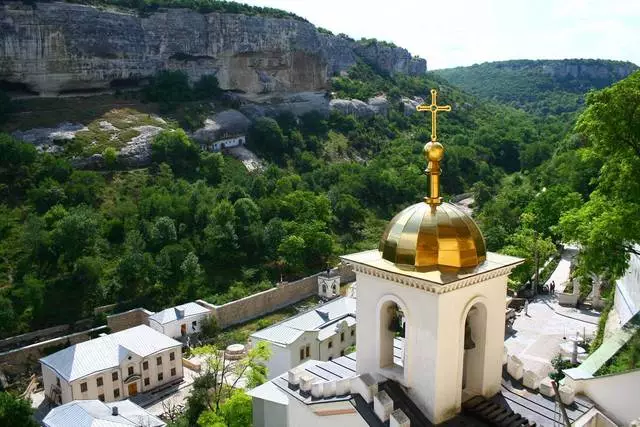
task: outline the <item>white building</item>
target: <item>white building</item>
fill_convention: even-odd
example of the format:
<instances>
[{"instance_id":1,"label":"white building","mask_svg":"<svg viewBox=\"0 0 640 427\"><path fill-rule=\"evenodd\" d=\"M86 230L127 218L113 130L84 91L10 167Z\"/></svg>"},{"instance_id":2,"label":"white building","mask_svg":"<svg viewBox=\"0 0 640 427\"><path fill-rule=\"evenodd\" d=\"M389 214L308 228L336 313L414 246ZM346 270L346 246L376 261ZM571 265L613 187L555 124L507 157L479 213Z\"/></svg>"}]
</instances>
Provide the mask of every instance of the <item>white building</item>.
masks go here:
<instances>
[{"instance_id":1,"label":"white building","mask_svg":"<svg viewBox=\"0 0 640 427\"><path fill-rule=\"evenodd\" d=\"M211 310L201 305L194 302L185 304L163 310L148 317L149 326L155 330L173 338L177 338L196 333L201 331L202 323L210 314Z\"/></svg>"},{"instance_id":2,"label":"white building","mask_svg":"<svg viewBox=\"0 0 640 427\"><path fill-rule=\"evenodd\" d=\"M345 297L339 298L264 329L258 331L251 335L251 342L254 346L261 341L269 342L273 353L267 364L269 379L281 374L307 360L318 360L325 361L342 356L348 348L356 344L356 301L352 298Z\"/></svg>"},{"instance_id":3,"label":"white building","mask_svg":"<svg viewBox=\"0 0 640 427\"><path fill-rule=\"evenodd\" d=\"M77 344L40 359L45 395L54 402L62 404L77 400L96 399L107 402L118 401L142 392L146 392L167 384L181 381L183 376L181 343L145 325L141 325L136 327Z\"/></svg>"},{"instance_id":4,"label":"white building","mask_svg":"<svg viewBox=\"0 0 640 427\"><path fill-rule=\"evenodd\" d=\"M43 420L44 427L95 427L99 426L118 427L130 427L134 426L155 427L164 427L167 425L163 421L147 412L142 408L128 400L124 400L118 402L106 403L96 400L80 400L73 401L52 409Z\"/></svg>"},{"instance_id":5,"label":"white building","mask_svg":"<svg viewBox=\"0 0 640 427\"><path fill-rule=\"evenodd\" d=\"M246 141L246 138L244 134L227 134L214 141L208 142L204 142L200 144L202 150L205 151L218 152L225 148L230 148L245 145Z\"/></svg>"}]
</instances>

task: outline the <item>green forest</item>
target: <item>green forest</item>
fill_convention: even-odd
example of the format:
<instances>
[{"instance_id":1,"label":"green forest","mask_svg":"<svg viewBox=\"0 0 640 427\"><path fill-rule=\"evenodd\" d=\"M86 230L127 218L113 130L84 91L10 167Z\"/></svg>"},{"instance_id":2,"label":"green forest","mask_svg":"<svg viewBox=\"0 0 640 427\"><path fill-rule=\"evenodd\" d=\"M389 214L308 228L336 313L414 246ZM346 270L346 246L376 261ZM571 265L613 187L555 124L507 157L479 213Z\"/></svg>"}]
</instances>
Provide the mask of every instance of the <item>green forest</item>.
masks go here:
<instances>
[{"instance_id":1,"label":"green forest","mask_svg":"<svg viewBox=\"0 0 640 427\"><path fill-rule=\"evenodd\" d=\"M154 310L200 297L219 304L272 286L279 278L294 279L335 264L339 254L375 247L387 221L402 208L420 199L427 191L422 148L430 134L430 122L423 114L404 115L401 96L425 96L431 87L439 89L439 101L453 105L453 112L441 115L439 132L446 149L442 178L445 195L473 193L477 217L490 249L526 257L528 262L512 274L511 285L516 290L531 276L533 253L551 257L560 242L576 241L586 246L581 259L585 276L590 270L613 277L621 273L640 231L630 212L637 210L633 175L638 169L638 92L640 75L636 74L607 89L589 94L577 124L566 115L536 114L465 93L434 73L419 77L381 75L361 62L345 76L332 79L333 90L341 97L364 99L385 92L392 104L388 115L364 119L334 113L327 117L312 113L297 118L290 114L254 121L248 135L249 146L269 164L263 172L249 173L239 161L218 154L202 152L173 121L152 143L154 164L149 168L123 171L116 164L104 171L73 170L65 151L57 155L36 152L35 148L6 134L0 134L0 335L4 336L91 317L95 306L118 302L120 309L141 305ZM604 239L595 231L608 230Z\"/></svg>"}]
</instances>

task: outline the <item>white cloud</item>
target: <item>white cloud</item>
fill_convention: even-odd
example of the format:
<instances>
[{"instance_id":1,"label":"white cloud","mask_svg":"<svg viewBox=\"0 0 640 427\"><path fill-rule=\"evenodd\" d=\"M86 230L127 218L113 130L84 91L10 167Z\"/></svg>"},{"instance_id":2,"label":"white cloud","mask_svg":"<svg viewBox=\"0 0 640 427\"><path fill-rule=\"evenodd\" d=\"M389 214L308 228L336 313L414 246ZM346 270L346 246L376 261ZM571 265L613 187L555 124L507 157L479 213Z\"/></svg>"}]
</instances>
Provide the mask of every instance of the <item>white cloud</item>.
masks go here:
<instances>
[{"instance_id":1,"label":"white cloud","mask_svg":"<svg viewBox=\"0 0 640 427\"><path fill-rule=\"evenodd\" d=\"M429 69L443 68L496 60L521 59L601 58L627 60L640 64L640 52L635 45L640 35L640 2L625 0L490 0L483 1L463 0L398 0L392 1L368 0L243 0L250 4L280 8L301 15L313 23L337 33L345 33L355 38L366 37L391 41L428 60Z\"/></svg>"}]
</instances>

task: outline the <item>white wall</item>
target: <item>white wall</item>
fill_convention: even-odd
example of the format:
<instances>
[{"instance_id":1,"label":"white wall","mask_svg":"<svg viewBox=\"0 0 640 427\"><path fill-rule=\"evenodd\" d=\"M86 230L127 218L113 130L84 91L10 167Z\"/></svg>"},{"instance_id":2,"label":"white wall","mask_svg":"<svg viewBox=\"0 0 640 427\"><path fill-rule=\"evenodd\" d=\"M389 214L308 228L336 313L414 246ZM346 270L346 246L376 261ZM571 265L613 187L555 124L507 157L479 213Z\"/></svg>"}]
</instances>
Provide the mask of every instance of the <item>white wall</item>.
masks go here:
<instances>
[{"instance_id":1,"label":"white wall","mask_svg":"<svg viewBox=\"0 0 640 427\"><path fill-rule=\"evenodd\" d=\"M149 323L150 327L172 338L178 338L182 336L181 331L181 327L184 323L186 327L186 334L188 335L202 331L201 330L203 320L210 314L206 313L189 316L162 325L151 319L149 319ZM195 330L193 327L193 322L196 321Z\"/></svg>"},{"instance_id":2,"label":"white wall","mask_svg":"<svg viewBox=\"0 0 640 427\"><path fill-rule=\"evenodd\" d=\"M405 315L407 319L406 336L407 366L405 370L408 374L407 384L410 388L410 396L433 423L440 423L460 411L461 376L464 329L463 314L470 302L482 296L488 312L487 319L486 364L483 371L484 381L482 393L487 397L499 391L501 376L505 310L506 276L439 295L358 272L359 287L368 289L358 294L357 374L379 372L379 308L383 300L392 294L400 301L399 305L407 308Z\"/></svg>"},{"instance_id":3,"label":"white wall","mask_svg":"<svg viewBox=\"0 0 640 427\"><path fill-rule=\"evenodd\" d=\"M291 348L267 341L266 342L270 344L271 352L271 358L266 362L267 372L267 378L272 379L286 372L293 367L291 363L292 357ZM252 338L252 343L253 347L263 340Z\"/></svg>"},{"instance_id":4,"label":"white wall","mask_svg":"<svg viewBox=\"0 0 640 427\"><path fill-rule=\"evenodd\" d=\"M622 325L623 325L640 310L640 256L631 254L630 258L629 267L623 276L616 281L615 298L614 305Z\"/></svg>"},{"instance_id":5,"label":"white wall","mask_svg":"<svg viewBox=\"0 0 640 427\"><path fill-rule=\"evenodd\" d=\"M313 413L313 409L317 409L319 405L307 405L290 396L288 408L288 422L287 427L368 427L368 425L357 412L354 407L354 412L350 414L332 415L319 416ZM326 409L330 409L330 405L323 405ZM343 403L339 403L341 408L345 406Z\"/></svg>"},{"instance_id":6,"label":"white wall","mask_svg":"<svg viewBox=\"0 0 640 427\"><path fill-rule=\"evenodd\" d=\"M619 425L627 425L634 420L640 418L640 370L635 370L629 372L603 376L580 380L575 380L574 386L577 393L582 393L589 397L605 415L613 420Z\"/></svg>"},{"instance_id":7,"label":"white wall","mask_svg":"<svg viewBox=\"0 0 640 427\"><path fill-rule=\"evenodd\" d=\"M56 386L57 382L56 378L60 378L60 384L61 398L62 404L67 403L73 400L71 387L68 382L61 377L53 370L46 365L41 364L42 370L43 380L45 395L51 397L50 393L52 389L52 386Z\"/></svg>"}]
</instances>

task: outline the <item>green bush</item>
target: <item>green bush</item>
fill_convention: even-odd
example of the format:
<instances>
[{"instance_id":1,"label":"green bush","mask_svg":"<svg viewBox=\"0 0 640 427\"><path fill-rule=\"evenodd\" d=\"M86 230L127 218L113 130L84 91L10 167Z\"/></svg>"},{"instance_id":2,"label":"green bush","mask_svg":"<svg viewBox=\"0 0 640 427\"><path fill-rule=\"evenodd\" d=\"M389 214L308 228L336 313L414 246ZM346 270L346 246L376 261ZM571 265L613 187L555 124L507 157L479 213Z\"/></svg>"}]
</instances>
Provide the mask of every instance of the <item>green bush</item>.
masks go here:
<instances>
[{"instance_id":1,"label":"green bush","mask_svg":"<svg viewBox=\"0 0 640 427\"><path fill-rule=\"evenodd\" d=\"M155 74L152 78L149 85L143 91L144 98L148 101L161 103L165 109L174 109L178 104L192 99L192 91L188 81L188 77L184 71L178 71L164 70Z\"/></svg>"},{"instance_id":2,"label":"green bush","mask_svg":"<svg viewBox=\"0 0 640 427\"><path fill-rule=\"evenodd\" d=\"M598 326L597 330L596 335L590 346L590 353L592 353L599 348L603 341L604 337L605 329L609 313L613 307L613 297L607 301L607 303L602 311L598 322Z\"/></svg>"},{"instance_id":3,"label":"green bush","mask_svg":"<svg viewBox=\"0 0 640 427\"><path fill-rule=\"evenodd\" d=\"M220 95L221 91L217 77L214 75L203 75L195 84L193 89L194 97L197 99L204 99L216 97Z\"/></svg>"}]
</instances>

